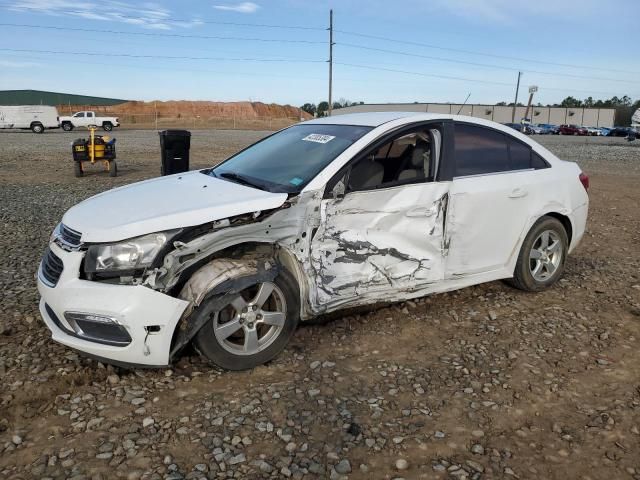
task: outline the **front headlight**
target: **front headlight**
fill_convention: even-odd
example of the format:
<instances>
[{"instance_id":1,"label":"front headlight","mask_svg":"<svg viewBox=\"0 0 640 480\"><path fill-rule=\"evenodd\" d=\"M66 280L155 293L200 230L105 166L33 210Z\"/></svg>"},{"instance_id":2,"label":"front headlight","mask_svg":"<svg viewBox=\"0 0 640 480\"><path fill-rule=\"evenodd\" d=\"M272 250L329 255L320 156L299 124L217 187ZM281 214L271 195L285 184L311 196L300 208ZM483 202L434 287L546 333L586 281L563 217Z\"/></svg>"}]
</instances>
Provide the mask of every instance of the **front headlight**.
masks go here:
<instances>
[{"instance_id":1,"label":"front headlight","mask_svg":"<svg viewBox=\"0 0 640 480\"><path fill-rule=\"evenodd\" d=\"M102 244L89 246L85 259L85 273L91 273L131 271L150 267L158 254L179 230L172 230L150 234L113 244Z\"/></svg>"}]
</instances>

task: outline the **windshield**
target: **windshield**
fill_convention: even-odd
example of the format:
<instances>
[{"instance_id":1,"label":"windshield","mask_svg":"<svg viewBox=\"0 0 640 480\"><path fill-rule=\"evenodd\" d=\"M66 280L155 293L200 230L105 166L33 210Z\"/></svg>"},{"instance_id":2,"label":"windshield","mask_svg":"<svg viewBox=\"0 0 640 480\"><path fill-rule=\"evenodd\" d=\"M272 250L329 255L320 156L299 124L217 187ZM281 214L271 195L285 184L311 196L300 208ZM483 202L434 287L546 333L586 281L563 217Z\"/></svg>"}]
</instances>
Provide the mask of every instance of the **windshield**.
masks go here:
<instances>
[{"instance_id":1,"label":"windshield","mask_svg":"<svg viewBox=\"0 0 640 480\"><path fill-rule=\"evenodd\" d=\"M371 127L344 125L303 124L296 125L270 136L240 152L221 164L204 172L210 175L262 189L274 192L297 193L340 154L357 140L372 129Z\"/></svg>"}]
</instances>

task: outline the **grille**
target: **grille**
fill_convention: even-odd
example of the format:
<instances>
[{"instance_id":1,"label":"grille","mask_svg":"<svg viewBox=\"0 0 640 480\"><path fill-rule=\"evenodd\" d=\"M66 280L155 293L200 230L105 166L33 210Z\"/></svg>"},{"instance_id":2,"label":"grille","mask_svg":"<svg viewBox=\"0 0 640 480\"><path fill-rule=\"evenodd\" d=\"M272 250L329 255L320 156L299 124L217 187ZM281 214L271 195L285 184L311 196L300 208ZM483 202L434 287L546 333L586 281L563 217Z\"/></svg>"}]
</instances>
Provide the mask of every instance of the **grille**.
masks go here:
<instances>
[{"instance_id":1,"label":"grille","mask_svg":"<svg viewBox=\"0 0 640 480\"><path fill-rule=\"evenodd\" d=\"M76 247L80 246L81 242L81 233L69 228L63 224L61 224L59 229L61 241L71 247Z\"/></svg>"},{"instance_id":2,"label":"grille","mask_svg":"<svg viewBox=\"0 0 640 480\"><path fill-rule=\"evenodd\" d=\"M63 271L63 261L58 257L48 248L47 248L43 257L41 265L41 275L44 282L51 287L55 287Z\"/></svg>"}]
</instances>

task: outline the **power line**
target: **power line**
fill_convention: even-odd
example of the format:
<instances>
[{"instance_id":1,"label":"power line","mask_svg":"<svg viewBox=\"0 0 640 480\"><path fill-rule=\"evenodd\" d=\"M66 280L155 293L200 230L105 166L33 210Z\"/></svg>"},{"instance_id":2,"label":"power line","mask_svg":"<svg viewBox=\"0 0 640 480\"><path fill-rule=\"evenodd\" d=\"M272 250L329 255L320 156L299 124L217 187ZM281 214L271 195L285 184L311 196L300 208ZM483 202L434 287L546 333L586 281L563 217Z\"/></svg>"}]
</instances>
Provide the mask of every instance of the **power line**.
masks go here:
<instances>
[{"instance_id":1,"label":"power line","mask_svg":"<svg viewBox=\"0 0 640 480\"><path fill-rule=\"evenodd\" d=\"M479 83L499 85L513 87L513 83L500 82L487 80L453 76L449 76L402 70L385 68L366 65L338 62L334 62L334 64L364 69L390 72L418 76L470 82ZM617 95L618 93L607 92L587 90L579 90L571 88L566 88L548 87L540 85L539 88L545 90L553 90L567 92L573 92L610 95ZM640 95L633 95L634 98Z\"/></svg>"},{"instance_id":2,"label":"power line","mask_svg":"<svg viewBox=\"0 0 640 480\"><path fill-rule=\"evenodd\" d=\"M562 73L558 73L508 67L500 65L466 61L447 58L412 53L400 51L383 49L348 43L339 42L338 45L359 49L387 53L406 56L429 59L446 62L453 63L499 69L511 71L524 71L530 73L555 76L561 76L574 78L629 83L640 83L637 81L599 77L594 77Z\"/></svg>"},{"instance_id":3,"label":"power line","mask_svg":"<svg viewBox=\"0 0 640 480\"><path fill-rule=\"evenodd\" d=\"M251 23L232 22L212 20L208 20L197 18L189 19L168 17L160 18L155 18L135 16L131 16L119 13L112 13L113 19L145 20L146 21L152 20L157 22L192 23L237 26L262 28L285 29L305 30L314 31L325 31L327 27L318 27L295 25L269 24ZM39 8L23 6L14 6L6 4L1 4L0 8L14 12L29 11L34 11L40 13L50 13ZM62 11L55 11L55 14L65 14L74 16L91 14L90 10L70 10L66 9Z\"/></svg>"},{"instance_id":4,"label":"power line","mask_svg":"<svg viewBox=\"0 0 640 480\"><path fill-rule=\"evenodd\" d=\"M218 70L186 67L181 67L179 71L181 72L185 71L197 73L210 73L216 75L249 76L255 79L255 72L238 72L226 70L222 71ZM163 66L154 66L135 64L113 63L109 63L110 67L130 68L144 70L156 70L166 72L167 68ZM74 59L65 60L66 63L78 64L97 65L105 66L103 62ZM52 59L43 57L24 55L14 57L22 60L27 59L41 61L48 65L52 65L48 62ZM283 75L262 73L261 72L260 77L285 78L290 79L289 75L281 74ZM295 76L299 79L316 81L321 80L319 77ZM4 57L8 59L13 57Z\"/></svg>"},{"instance_id":5,"label":"power line","mask_svg":"<svg viewBox=\"0 0 640 480\"><path fill-rule=\"evenodd\" d=\"M503 55L494 54L448 47L443 47L439 45L429 44L420 42L400 40L387 37L365 34L342 30L335 29L334 31L343 34L398 43L424 47L460 53L512 60L541 64L573 68L623 73L636 75L640 75L640 72L632 71L581 65L553 62Z\"/></svg>"},{"instance_id":6,"label":"power line","mask_svg":"<svg viewBox=\"0 0 640 480\"><path fill-rule=\"evenodd\" d=\"M221 40L250 41L277 43L290 43L313 44L326 44L326 42L305 40L277 39L270 39L250 37L221 36L180 34L153 32L133 32L114 30L67 27L50 26L26 24L0 23L0 26L11 27L41 29L97 33L142 36L157 37L209 39Z\"/></svg>"},{"instance_id":7,"label":"power line","mask_svg":"<svg viewBox=\"0 0 640 480\"><path fill-rule=\"evenodd\" d=\"M239 61L272 62L307 63L326 63L326 60L311 60L275 58L236 58L214 57L202 57L180 56L130 54L118 53L82 52L57 51L51 50L22 49L0 48L0 51L36 53L72 55L98 56L103 57L149 58L158 59L193 60Z\"/></svg>"},{"instance_id":8,"label":"power line","mask_svg":"<svg viewBox=\"0 0 640 480\"><path fill-rule=\"evenodd\" d=\"M429 77L452 80L469 81L478 83L482 83L506 86L512 86L511 83L493 81L487 80L466 78L464 77L451 76L432 74L402 70L377 67L367 65L355 64L340 62L334 62L335 64L365 69L375 70L406 74L420 76Z\"/></svg>"}]
</instances>

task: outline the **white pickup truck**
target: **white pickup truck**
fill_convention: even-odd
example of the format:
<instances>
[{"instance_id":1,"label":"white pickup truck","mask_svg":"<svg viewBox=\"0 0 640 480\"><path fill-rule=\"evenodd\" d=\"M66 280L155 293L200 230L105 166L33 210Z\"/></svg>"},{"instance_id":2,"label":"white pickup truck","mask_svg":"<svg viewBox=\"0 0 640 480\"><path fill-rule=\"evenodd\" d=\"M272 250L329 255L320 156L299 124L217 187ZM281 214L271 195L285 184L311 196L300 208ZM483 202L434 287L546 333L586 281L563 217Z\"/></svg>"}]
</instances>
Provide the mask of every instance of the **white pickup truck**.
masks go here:
<instances>
[{"instance_id":1,"label":"white pickup truck","mask_svg":"<svg viewBox=\"0 0 640 480\"><path fill-rule=\"evenodd\" d=\"M79 127L100 126L106 131L111 131L115 127L119 127L119 119L115 117L108 117L98 116L92 111L82 111L76 113L71 116L61 116L60 121L61 127L66 131L71 131L75 128Z\"/></svg>"}]
</instances>

